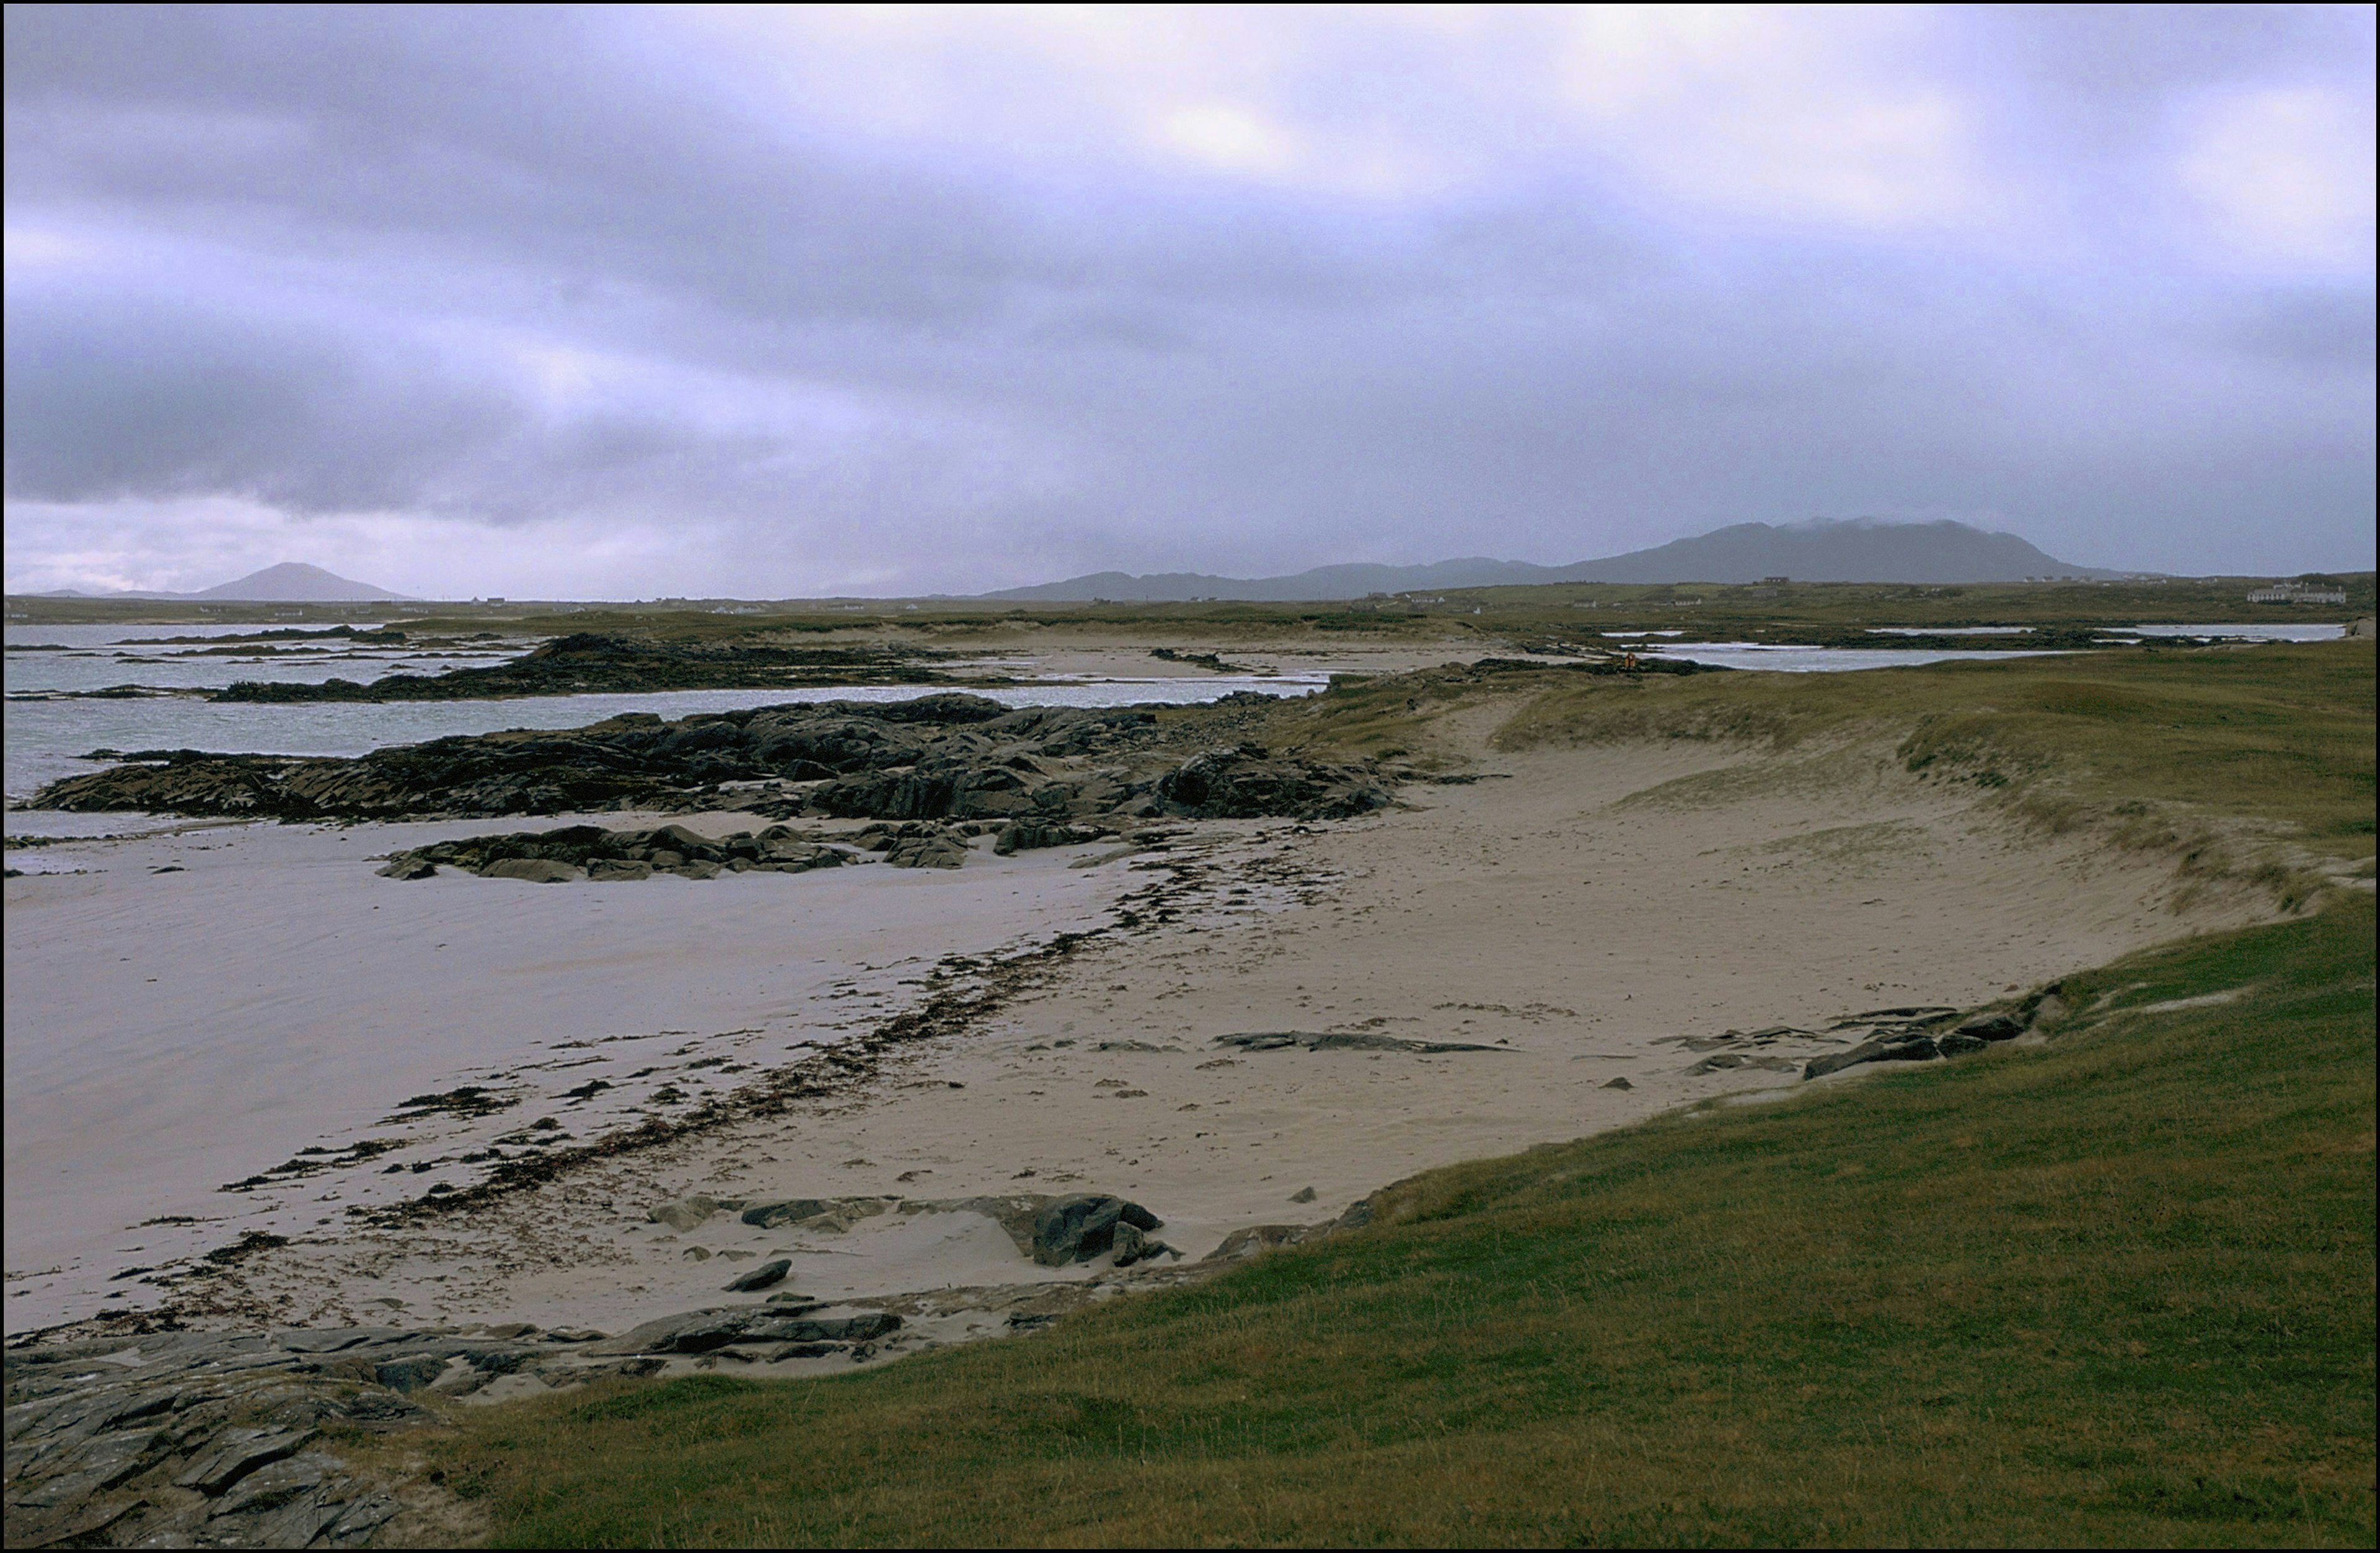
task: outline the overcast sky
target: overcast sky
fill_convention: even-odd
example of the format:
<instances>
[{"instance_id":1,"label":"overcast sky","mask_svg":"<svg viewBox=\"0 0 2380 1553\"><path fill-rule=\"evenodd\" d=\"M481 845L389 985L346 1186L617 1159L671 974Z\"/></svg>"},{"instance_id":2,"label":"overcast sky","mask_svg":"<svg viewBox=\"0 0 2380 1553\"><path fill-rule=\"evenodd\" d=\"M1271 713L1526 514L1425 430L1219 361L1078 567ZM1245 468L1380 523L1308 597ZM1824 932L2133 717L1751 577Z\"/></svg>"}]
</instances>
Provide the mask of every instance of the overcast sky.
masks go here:
<instances>
[{"instance_id":1,"label":"overcast sky","mask_svg":"<svg viewBox=\"0 0 2380 1553\"><path fill-rule=\"evenodd\" d=\"M2021 534L2067 561L2201 573L2372 566L2374 515L2374 15L2369 7L1519 10L235 9L6 6L6 587L199 588L294 559L417 594L619 597L971 591L1109 568L1267 574L1340 561L1579 560L1749 520L1946 516Z\"/></svg>"}]
</instances>

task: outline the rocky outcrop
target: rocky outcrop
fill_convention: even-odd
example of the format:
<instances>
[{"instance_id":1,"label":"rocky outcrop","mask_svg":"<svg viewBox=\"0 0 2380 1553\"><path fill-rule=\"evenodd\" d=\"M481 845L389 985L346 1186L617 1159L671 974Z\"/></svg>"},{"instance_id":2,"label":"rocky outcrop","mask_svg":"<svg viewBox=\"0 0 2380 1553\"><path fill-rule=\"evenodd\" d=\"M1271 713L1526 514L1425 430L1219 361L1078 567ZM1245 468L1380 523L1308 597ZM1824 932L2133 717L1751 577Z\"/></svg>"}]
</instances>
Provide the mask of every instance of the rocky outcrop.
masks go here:
<instances>
[{"instance_id":1,"label":"rocky outcrop","mask_svg":"<svg viewBox=\"0 0 2380 1553\"><path fill-rule=\"evenodd\" d=\"M808 1344L843 1348L877 1341L901 1329L903 1317L889 1312L874 1311L848 1317L824 1317L812 1315L820 1307L815 1302L721 1308L681 1314L640 1325L620 1338L590 1344L587 1353L601 1357L707 1353L732 1347Z\"/></svg>"},{"instance_id":2,"label":"rocky outcrop","mask_svg":"<svg viewBox=\"0 0 2380 1553\"><path fill-rule=\"evenodd\" d=\"M1815 1078L1853 1066L1875 1062L1900 1062L1929 1061L1943 1055L1935 1038L1921 1033L1910 1033L1873 1038L1841 1052L1832 1053L1811 1060L1803 1069L1804 1079Z\"/></svg>"},{"instance_id":3,"label":"rocky outcrop","mask_svg":"<svg viewBox=\"0 0 2380 1553\"><path fill-rule=\"evenodd\" d=\"M1327 819L1347 818L1387 807L1390 796L1359 768L1329 765L1301 759L1274 758L1262 745L1244 744L1203 751L1185 760L1160 780L1156 790L1167 811L1187 818L1253 818L1278 814Z\"/></svg>"},{"instance_id":4,"label":"rocky outcrop","mask_svg":"<svg viewBox=\"0 0 2380 1553\"><path fill-rule=\"evenodd\" d=\"M570 731L516 730L376 750L350 759L213 754L195 750L93 751L116 765L45 786L30 807L309 819L377 819L577 813L613 809L738 808L780 820L804 816L1000 830L1000 852L1076 843L1151 819L1277 817L1313 819L1366 814L1390 801L1382 779L1368 767L1312 762L1245 744L1179 754L1201 717L1245 720L1248 708L1217 707L1162 726L1148 709L1007 709L980 697L944 693L900 702L785 705L668 721L636 712ZM919 845L896 860L910 866L953 866L948 845ZM609 868L588 877L639 877L634 868ZM589 859L547 857L587 869Z\"/></svg>"},{"instance_id":5,"label":"rocky outcrop","mask_svg":"<svg viewBox=\"0 0 2380 1553\"><path fill-rule=\"evenodd\" d=\"M211 698L219 702L420 701L692 689L952 683L951 676L928 666L947 654L905 646L823 647L691 643L578 632L545 643L520 657L495 666L455 670L442 674L392 674L367 685L334 677L321 683L238 681Z\"/></svg>"},{"instance_id":6,"label":"rocky outcrop","mask_svg":"<svg viewBox=\"0 0 2380 1553\"><path fill-rule=\"evenodd\" d=\"M1147 1233L1161 1227L1161 1220L1139 1205L1107 1195L1073 1195L1053 1199L1038 1212L1034 1225L1033 1257L1040 1265L1057 1267L1092 1260L1113 1250L1117 1266L1125 1266L1155 1255L1171 1253L1172 1249L1148 1238Z\"/></svg>"},{"instance_id":7,"label":"rocky outcrop","mask_svg":"<svg viewBox=\"0 0 2380 1553\"><path fill-rule=\"evenodd\" d=\"M1115 833L1107 828L1093 826L1081 826L1036 819L1012 819L1002 827L995 839L994 852L1002 855L1009 855L1020 851L1084 844Z\"/></svg>"},{"instance_id":8,"label":"rocky outcrop","mask_svg":"<svg viewBox=\"0 0 2380 1553\"><path fill-rule=\"evenodd\" d=\"M959 834L940 825L910 823L895 827L868 827L861 831L867 850L882 854L886 864L900 867L956 868L962 867L967 855L966 841Z\"/></svg>"},{"instance_id":9,"label":"rocky outcrop","mask_svg":"<svg viewBox=\"0 0 2380 1553\"><path fill-rule=\"evenodd\" d=\"M547 883L589 880L598 881L647 879L658 872L694 878L717 878L722 871L764 870L794 873L841 866L853 855L783 826L710 839L678 824L652 829L615 831L590 825L461 839L395 854L379 874L404 881L431 878L441 866L452 866L484 877Z\"/></svg>"},{"instance_id":10,"label":"rocky outcrop","mask_svg":"<svg viewBox=\"0 0 2380 1553\"><path fill-rule=\"evenodd\" d=\"M458 1368L470 1380L442 1388L452 1393L523 1365L527 1353L561 1345L508 1343L471 1336L361 1329L277 1333L160 1333L122 1340L17 1347L7 1357L6 1538L9 1546L361 1547L400 1512L398 1501L322 1444L324 1430L377 1432L425 1420L425 1411L406 1395Z\"/></svg>"},{"instance_id":11,"label":"rocky outcrop","mask_svg":"<svg viewBox=\"0 0 2380 1553\"><path fill-rule=\"evenodd\" d=\"M1151 712L1132 710L1034 709L1013 712L978 696L937 695L886 704L838 702L772 707L668 721L635 712L571 731L518 730L379 749L351 759L220 755L193 750L94 751L119 765L49 784L32 807L311 819L555 813L624 807L686 808L700 800L759 807L779 819L801 812L881 819L1006 819L1020 811L1062 819L1130 801L1136 790L1128 773L1050 770L1128 746L1154 722ZM766 792L722 793L723 783Z\"/></svg>"}]
</instances>

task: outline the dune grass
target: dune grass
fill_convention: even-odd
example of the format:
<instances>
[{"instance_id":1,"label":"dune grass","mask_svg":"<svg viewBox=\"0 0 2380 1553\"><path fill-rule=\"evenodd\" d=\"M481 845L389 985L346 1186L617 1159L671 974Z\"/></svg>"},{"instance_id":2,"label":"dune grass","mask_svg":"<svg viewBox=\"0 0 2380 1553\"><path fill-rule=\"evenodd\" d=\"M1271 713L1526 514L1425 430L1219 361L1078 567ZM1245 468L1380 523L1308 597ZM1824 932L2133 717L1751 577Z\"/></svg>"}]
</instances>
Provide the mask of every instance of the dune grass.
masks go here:
<instances>
[{"instance_id":1,"label":"dune grass","mask_svg":"<svg viewBox=\"0 0 2380 1553\"><path fill-rule=\"evenodd\" d=\"M1492 741L1502 749L1685 740L1737 743L1767 755L1851 743L1880 744L1925 781L1971 784L2054 831L2096 825L2117 844L2167 852L2195 877L2253 876L2293 909L2312 897L2328 873L2371 869L2374 808L2374 648L2370 638L2252 649L2162 649L1940 664L1858 673L1593 676L1559 669L1444 670L1347 684L1275 718L1284 739L1354 756L1432 749L1434 722L1492 692L1512 707Z\"/></svg>"},{"instance_id":2,"label":"dune grass","mask_svg":"<svg viewBox=\"0 0 2380 1553\"><path fill-rule=\"evenodd\" d=\"M2317 915L2146 953L2065 985L2079 1013L2054 1043L1825 1086L1768 1106L1713 1106L1622 1132L1424 1175L1386 1193L1372 1228L1268 1257L1189 1289L1096 1309L1038 1335L950 1350L826 1381L628 1383L468 1414L431 1448L444 1483L487 1512L501 1545L1318 1543L1909 1543L2370 1544L2374 1526L2374 910L2367 895L2340 892Z\"/></svg>"}]
</instances>

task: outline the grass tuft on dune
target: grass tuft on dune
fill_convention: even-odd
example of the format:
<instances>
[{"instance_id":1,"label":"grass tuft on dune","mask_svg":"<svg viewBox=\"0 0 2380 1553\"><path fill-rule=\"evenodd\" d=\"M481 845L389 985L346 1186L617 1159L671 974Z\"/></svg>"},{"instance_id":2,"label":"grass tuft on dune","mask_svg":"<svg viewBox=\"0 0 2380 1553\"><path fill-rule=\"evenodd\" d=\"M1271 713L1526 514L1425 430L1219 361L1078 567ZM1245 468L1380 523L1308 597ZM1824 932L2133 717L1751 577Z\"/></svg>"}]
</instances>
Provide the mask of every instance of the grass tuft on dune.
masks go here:
<instances>
[{"instance_id":1,"label":"grass tuft on dune","mask_svg":"<svg viewBox=\"0 0 2380 1553\"><path fill-rule=\"evenodd\" d=\"M959 1348L826 1382L629 1384L466 1414L432 1449L443 1482L484 1511L501 1545L1893 1542L2367 1545L2374 1539L2374 904L2364 893L2338 892L2316 914L2138 955L2063 986L2076 1013L2052 1043L1817 1086L1769 1106L1713 1106L1618 1133L1427 1174L1384 1193L1372 1228L1269 1257L1190 1289L1101 1307L1033 1337Z\"/></svg>"}]
</instances>

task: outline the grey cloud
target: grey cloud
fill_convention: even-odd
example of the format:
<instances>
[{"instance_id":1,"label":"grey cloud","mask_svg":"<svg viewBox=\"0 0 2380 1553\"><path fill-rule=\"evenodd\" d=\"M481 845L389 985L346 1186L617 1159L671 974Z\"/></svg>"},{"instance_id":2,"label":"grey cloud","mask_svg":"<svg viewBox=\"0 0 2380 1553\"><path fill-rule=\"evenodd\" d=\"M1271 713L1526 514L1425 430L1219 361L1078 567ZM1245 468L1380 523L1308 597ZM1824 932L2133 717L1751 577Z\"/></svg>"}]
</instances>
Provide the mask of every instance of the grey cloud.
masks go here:
<instances>
[{"instance_id":1,"label":"grey cloud","mask_svg":"<svg viewBox=\"0 0 2380 1553\"><path fill-rule=\"evenodd\" d=\"M300 514L412 511L504 524L582 516L721 531L763 560L714 586L795 591L811 559L895 555L906 587L978 588L1102 567L1255 570L1485 552L1553 563L1738 520L1870 514L1986 518L2083 563L2211 567L2239 550L2235 514L2287 507L2331 563L2371 540L2371 286L2233 281L2177 260L2156 272L2016 260L1987 243L1725 226L1608 194L1582 169L1423 205L1376 205L1124 168L1020 169L990 146L962 160L849 134L778 103L625 11L8 7L9 217L89 237L105 260L9 276L6 431L10 498L55 504L233 492ZM2093 115L2150 125L2149 103L2258 58L2298 69L2329 22L2185 14L2161 42L2121 15L1981 20L1967 37L2052 158ZM626 364L620 391L556 395L512 351L521 342Z\"/></svg>"}]
</instances>

